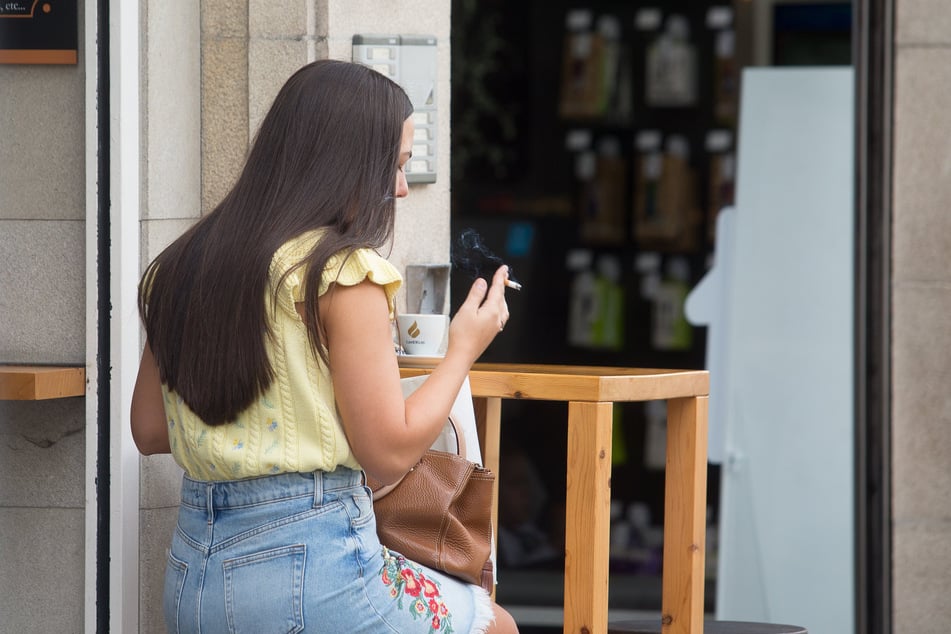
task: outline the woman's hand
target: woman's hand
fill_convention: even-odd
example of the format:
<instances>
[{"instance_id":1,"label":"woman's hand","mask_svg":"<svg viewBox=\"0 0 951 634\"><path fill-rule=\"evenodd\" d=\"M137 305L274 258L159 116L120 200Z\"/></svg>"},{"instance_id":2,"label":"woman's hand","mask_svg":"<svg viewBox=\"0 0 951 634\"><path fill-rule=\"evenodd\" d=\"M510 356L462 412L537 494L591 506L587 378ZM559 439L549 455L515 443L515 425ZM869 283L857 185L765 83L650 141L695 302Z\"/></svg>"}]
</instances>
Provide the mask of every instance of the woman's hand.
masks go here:
<instances>
[{"instance_id":1,"label":"woman's hand","mask_svg":"<svg viewBox=\"0 0 951 634\"><path fill-rule=\"evenodd\" d=\"M493 276L491 286L487 286L486 280L479 278L473 283L466 299L450 323L447 357L459 355L466 359L469 366L475 362L504 327L510 317L505 297L505 282L508 276L508 266L502 265Z\"/></svg>"}]
</instances>

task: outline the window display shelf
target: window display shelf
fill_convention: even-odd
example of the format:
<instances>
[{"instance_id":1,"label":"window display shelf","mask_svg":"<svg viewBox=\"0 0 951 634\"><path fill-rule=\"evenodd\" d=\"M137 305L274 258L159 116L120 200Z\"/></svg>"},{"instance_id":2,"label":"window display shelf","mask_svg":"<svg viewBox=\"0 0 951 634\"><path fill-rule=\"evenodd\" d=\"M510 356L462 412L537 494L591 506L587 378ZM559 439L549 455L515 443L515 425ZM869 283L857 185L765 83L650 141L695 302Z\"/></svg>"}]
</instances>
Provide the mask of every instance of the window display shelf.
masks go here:
<instances>
[{"instance_id":1,"label":"window display shelf","mask_svg":"<svg viewBox=\"0 0 951 634\"><path fill-rule=\"evenodd\" d=\"M2 365L1 365L0 366L0 400L41 400L79 396L84 396L86 383L85 368L81 366Z\"/></svg>"}]
</instances>

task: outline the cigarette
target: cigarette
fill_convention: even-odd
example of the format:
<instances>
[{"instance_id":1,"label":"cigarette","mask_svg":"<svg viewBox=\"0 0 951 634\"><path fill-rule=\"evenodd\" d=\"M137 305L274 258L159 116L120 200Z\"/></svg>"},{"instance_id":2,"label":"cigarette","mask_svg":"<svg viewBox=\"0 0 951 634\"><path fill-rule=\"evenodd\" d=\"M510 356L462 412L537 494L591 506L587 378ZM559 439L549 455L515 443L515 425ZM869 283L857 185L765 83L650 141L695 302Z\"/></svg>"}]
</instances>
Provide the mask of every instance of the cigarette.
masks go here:
<instances>
[{"instance_id":1,"label":"cigarette","mask_svg":"<svg viewBox=\"0 0 951 634\"><path fill-rule=\"evenodd\" d=\"M520 291L522 289L522 285L520 283L507 279L505 281L505 286L514 290Z\"/></svg>"}]
</instances>

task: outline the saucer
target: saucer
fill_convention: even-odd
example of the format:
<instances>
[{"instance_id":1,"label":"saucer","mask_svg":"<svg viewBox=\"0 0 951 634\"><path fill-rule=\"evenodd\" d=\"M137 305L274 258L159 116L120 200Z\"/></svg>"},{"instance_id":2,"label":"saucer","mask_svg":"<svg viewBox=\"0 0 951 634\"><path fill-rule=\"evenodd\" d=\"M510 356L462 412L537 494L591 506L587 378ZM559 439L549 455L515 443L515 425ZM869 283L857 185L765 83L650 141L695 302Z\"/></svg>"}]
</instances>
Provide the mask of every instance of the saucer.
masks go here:
<instances>
[{"instance_id":1,"label":"saucer","mask_svg":"<svg viewBox=\"0 0 951 634\"><path fill-rule=\"evenodd\" d=\"M397 354L398 365L406 367L431 367L437 365L445 356L429 355Z\"/></svg>"}]
</instances>

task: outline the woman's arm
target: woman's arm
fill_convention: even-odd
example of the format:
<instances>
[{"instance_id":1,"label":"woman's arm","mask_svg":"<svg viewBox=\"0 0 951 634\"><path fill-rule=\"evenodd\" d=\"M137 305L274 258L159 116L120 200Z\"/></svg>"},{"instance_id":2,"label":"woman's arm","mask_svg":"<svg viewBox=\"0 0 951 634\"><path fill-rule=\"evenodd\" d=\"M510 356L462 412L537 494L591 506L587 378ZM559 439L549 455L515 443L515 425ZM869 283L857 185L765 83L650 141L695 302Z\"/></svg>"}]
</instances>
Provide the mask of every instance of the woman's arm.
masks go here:
<instances>
[{"instance_id":1,"label":"woman's arm","mask_svg":"<svg viewBox=\"0 0 951 634\"><path fill-rule=\"evenodd\" d=\"M422 386L407 399L403 398L386 297L382 288L368 281L351 287L334 285L321 300L321 317L326 329L330 364L337 404L349 442L356 458L371 477L384 484L396 481L409 470L440 433L457 394L471 366L497 334L509 315L504 298L505 267L501 267L494 277L491 288L481 279L474 283L467 298L450 325L449 343L445 357Z\"/></svg>"},{"instance_id":2,"label":"woman's arm","mask_svg":"<svg viewBox=\"0 0 951 634\"><path fill-rule=\"evenodd\" d=\"M150 347L147 341L143 352L133 394L130 414L133 439L139 451L146 455L161 453L170 453L170 447L161 385L158 368Z\"/></svg>"}]
</instances>

